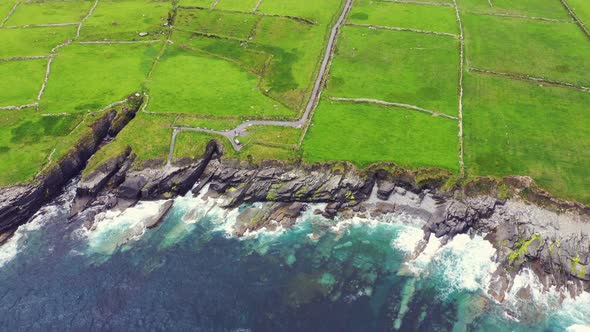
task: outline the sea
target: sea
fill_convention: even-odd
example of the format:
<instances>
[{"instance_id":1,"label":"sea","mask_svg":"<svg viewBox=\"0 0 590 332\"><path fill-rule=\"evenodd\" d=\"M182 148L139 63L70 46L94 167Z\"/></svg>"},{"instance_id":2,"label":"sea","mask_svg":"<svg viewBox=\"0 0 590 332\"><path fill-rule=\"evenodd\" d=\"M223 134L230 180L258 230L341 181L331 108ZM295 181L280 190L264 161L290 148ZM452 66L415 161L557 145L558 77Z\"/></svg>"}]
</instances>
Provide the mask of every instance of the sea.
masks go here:
<instances>
[{"instance_id":1,"label":"sea","mask_svg":"<svg viewBox=\"0 0 590 332\"><path fill-rule=\"evenodd\" d=\"M163 202L142 202L122 213L109 212L98 215L99 221L89 230L86 222L68 220L69 209L75 193L75 184L71 184L62 196L45 206L6 243L0 247L0 331L408 331L590 331L590 293L573 298L556 290L543 291L536 276L527 269L520 271L502 304L487 294L492 273L497 269L494 247L481 236L459 235L444 245L433 237L420 255L415 252L423 237L423 221L411 216L399 215L368 219L359 218L328 220L312 212L321 205L310 207L292 228L261 229L239 238L230 235L237 216L248 205L235 210L221 209L219 200L189 195L175 199L174 207L158 227L147 230L142 220L147 216L154 215Z\"/></svg>"}]
</instances>

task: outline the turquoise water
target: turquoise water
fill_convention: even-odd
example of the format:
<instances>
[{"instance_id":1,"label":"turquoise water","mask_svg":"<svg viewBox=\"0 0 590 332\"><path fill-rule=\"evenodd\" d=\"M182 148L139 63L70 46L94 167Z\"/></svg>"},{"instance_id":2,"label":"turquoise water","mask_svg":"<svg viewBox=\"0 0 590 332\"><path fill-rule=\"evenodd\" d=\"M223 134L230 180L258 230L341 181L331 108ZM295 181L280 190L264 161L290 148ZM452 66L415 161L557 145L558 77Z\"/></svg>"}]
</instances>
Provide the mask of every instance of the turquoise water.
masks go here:
<instances>
[{"instance_id":1,"label":"turquoise water","mask_svg":"<svg viewBox=\"0 0 590 332\"><path fill-rule=\"evenodd\" d=\"M409 256L422 236L420 221L402 217L374 220L353 219L336 222L306 213L293 229L270 232L260 231L238 240L227 233L235 219L237 211L222 211L212 199L206 202L196 198L178 198L170 215L157 229L145 230L140 218L154 212L160 203L154 202L141 204L121 215L107 214L92 232L79 223L68 223L65 217L71 192L54 205L45 208L45 214L26 225L0 250L0 330L151 330L238 331L393 331L397 330L442 331L581 331L590 324L590 296L586 294L576 300L568 299L561 305L553 295L533 292L534 301L518 301L515 289L506 304L496 304L483 292L494 269L492 245L480 237L459 236L445 246L432 240L423 254L415 258ZM535 278L524 271L515 283L522 286L535 283Z\"/></svg>"}]
</instances>

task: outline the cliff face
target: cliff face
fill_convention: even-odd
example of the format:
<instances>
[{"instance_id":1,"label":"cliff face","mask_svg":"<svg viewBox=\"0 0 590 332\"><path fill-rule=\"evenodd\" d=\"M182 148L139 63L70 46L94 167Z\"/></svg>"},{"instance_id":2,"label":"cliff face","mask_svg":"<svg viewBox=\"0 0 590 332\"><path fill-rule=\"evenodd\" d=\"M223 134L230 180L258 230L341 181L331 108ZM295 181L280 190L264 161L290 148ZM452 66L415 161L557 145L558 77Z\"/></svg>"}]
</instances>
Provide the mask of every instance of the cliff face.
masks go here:
<instances>
[{"instance_id":1,"label":"cliff face","mask_svg":"<svg viewBox=\"0 0 590 332\"><path fill-rule=\"evenodd\" d=\"M567 285L574 294L590 286L590 209L580 204L557 200L535 186L530 179L522 177L505 178L501 185L489 179L447 188L448 173L437 171L407 171L381 164L360 171L350 164L295 165L272 161L257 166L234 160L222 160L223 148L217 141L211 141L201 159L178 166L132 170L135 155L128 150L106 162L78 182L77 195L73 203L71 216L90 224L97 213L110 209L126 209L141 200L166 200L190 192L198 193L208 184L207 195L222 198L226 208L235 208L245 203L266 202L263 208L246 208L236 225L235 234L239 236L262 227L273 228L277 222L286 227L291 226L309 203L326 203L326 208L314 212L329 218L354 216L377 217L384 214L409 213L426 220L425 240L432 236L447 240L460 233L483 233L498 249L498 260L503 268L496 276L497 297L501 297L510 285L511 276L524 266L534 269L547 285ZM75 149L29 185L0 188L0 233L7 234L26 221L45 203L57 195L68 181L80 174L89 159L100 147L105 138L116 135L133 117L137 108L119 113L110 110L94 124L90 133L81 139ZM497 199L500 186L511 193L516 199ZM531 205L520 197L530 198L538 205ZM473 188L487 188L484 193Z\"/></svg>"},{"instance_id":2,"label":"cliff face","mask_svg":"<svg viewBox=\"0 0 590 332\"><path fill-rule=\"evenodd\" d=\"M24 223L44 204L57 196L63 189L66 183L80 174L91 156L98 150L102 142L109 136L115 136L135 115L139 108L123 108L118 111L112 110L108 111L92 124L90 131L82 136L76 145L66 156L57 161L35 179L30 184L4 187L0 189L0 233L9 234L15 230L18 226Z\"/></svg>"},{"instance_id":3,"label":"cliff face","mask_svg":"<svg viewBox=\"0 0 590 332\"><path fill-rule=\"evenodd\" d=\"M235 208L245 203L266 202L263 208L247 208L238 219L235 230L237 236L263 227L274 228L278 223L286 227L291 226L306 207L306 203L327 203L326 208L315 212L329 218L339 215L350 217L355 215L376 217L383 214L403 213L416 215L427 221L425 228L425 239L434 236L447 240L458 234L475 232L486 235L498 250L497 260L504 269L497 276L497 291L500 297L510 285L511 276L524 266L532 268L543 278L545 285L567 285L574 293L590 286L590 237L590 214L587 207L574 203L553 199L525 178L505 178L511 192L526 191L528 197L541 197L537 202L551 210L530 204L521 199L499 199L490 194L483 195L470 187L490 187L484 178L483 182L452 189L442 189L445 180L436 173L432 174L407 171L389 171L381 167L359 170L347 164L293 165L274 161L257 166L234 160L219 160L223 148L217 141L211 141L201 159L183 166L129 171L134 155L126 153L110 161L80 181L73 213L86 220L106 209L125 209L140 200L168 199L192 191L197 194L208 184L207 196L222 198L226 208Z\"/></svg>"}]
</instances>

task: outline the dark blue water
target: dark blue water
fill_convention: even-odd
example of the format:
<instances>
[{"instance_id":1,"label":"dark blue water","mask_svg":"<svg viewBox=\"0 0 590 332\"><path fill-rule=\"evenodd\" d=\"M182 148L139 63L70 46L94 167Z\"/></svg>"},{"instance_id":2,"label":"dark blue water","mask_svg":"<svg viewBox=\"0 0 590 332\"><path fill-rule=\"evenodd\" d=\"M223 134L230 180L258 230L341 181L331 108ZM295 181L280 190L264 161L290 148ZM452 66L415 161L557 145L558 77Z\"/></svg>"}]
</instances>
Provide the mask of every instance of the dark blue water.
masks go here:
<instances>
[{"instance_id":1,"label":"dark blue water","mask_svg":"<svg viewBox=\"0 0 590 332\"><path fill-rule=\"evenodd\" d=\"M157 229L143 230L141 217L154 211L157 203L144 205L121 216L107 216L94 231L88 231L79 223L68 223L65 217L68 197L63 197L64 203L46 209L44 216L23 227L0 251L0 330L85 330L298 331L392 331L397 330L442 331L574 330L590 323L588 297L553 306L548 295L539 294L534 314L521 315L518 322L506 316L507 305L494 304L482 291L493 268L491 245L480 238L460 237L441 249L434 242L425 254L406 264L407 255L421 235L419 224L406 223L400 218L379 221L361 220L334 222L307 213L293 229L276 232L261 232L238 240L225 233L235 216L235 212L227 214L209 202L186 198L178 199L172 212ZM192 220L185 220L184 216L194 208L197 212Z\"/></svg>"}]
</instances>

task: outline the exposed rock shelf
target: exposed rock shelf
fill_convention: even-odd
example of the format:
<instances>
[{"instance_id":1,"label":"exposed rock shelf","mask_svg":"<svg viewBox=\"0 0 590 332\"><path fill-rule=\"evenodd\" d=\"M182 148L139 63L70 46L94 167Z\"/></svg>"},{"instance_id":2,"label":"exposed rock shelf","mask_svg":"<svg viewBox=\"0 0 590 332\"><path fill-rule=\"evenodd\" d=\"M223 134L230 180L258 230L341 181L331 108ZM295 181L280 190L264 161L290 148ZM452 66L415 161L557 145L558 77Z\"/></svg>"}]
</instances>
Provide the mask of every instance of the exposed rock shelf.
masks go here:
<instances>
[{"instance_id":1,"label":"exposed rock shelf","mask_svg":"<svg viewBox=\"0 0 590 332\"><path fill-rule=\"evenodd\" d=\"M186 194L191 190L196 194L207 188L206 196L221 198L223 207L230 209L252 203L265 202L245 209L238 218L234 231L237 236L263 228L290 227L310 203L325 203L325 208L313 211L328 218L357 216L374 218L387 214L410 214L426 220L424 243L432 236L443 238L443 243L459 233L484 233L498 250L497 260L502 268L494 275L492 295L501 301L515 274L523 267L528 267L536 272L547 287L554 285L566 286L574 294L590 287L590 210L587 206L553 198L525 177L508 177L501 181L484 178L460 185L449 186L446 172L410 171L388 165L375 165L363 171L344 163L309 165L295 165L271 161L258 166L234 160L220 159L224 148L216 141L211 141L201 159L181 165L137 170L131 169L135 156L130 150L104 163L79 181L76 198L73 203L72 217L91 221L95 215L109 209L124 210L142 200L168 200L149 223L149 227L156 227L172 206L171 198ZM115 115L108 113L96 126L94 140L34 185L3 188L0 206L1 230L6 231L25 221L50 197L56 194L68 179L79 173L88 159L107 135ZM51 195L42 195L49 187ZM507 195L513 197L509 199L496 198Z\"/></svg>"}]
</instances>

